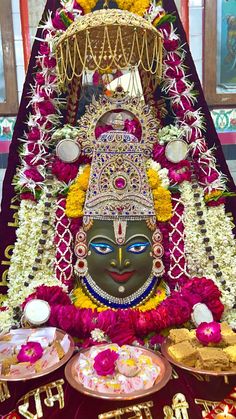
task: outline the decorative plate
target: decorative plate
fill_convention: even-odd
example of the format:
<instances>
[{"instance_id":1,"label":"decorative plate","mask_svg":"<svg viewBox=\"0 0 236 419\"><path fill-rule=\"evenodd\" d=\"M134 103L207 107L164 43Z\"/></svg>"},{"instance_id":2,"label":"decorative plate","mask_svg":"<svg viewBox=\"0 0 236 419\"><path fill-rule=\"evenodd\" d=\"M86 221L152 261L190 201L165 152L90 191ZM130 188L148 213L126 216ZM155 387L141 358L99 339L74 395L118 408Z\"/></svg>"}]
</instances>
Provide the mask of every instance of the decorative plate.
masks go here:
<instances>
[{"instance_id":1,"label":"decorative plate","mask_svg":"<svg viewBox=\"0 0 236 419\"><path fill-rule=\"evenodd\" d=\"M86 355L89 349L82 350L71 359L66 366L65 370L65 374L66 378L72 387L78 391L84 394L94 397L103 399L116 400L130 400L146 396L154 393L158 391L166 385L171 378L172 370L171 366L167 360L160 354L150 350L143 348L139 348L139 350L142 350L142 354L150 357L155 364L159 366L160 370L160 373L155 382L153 386L148 389L144 390L140 390L129 393L121 393L117 394L111 393L104 393L92 390L86 387L77 379L76 366L79 357L82 352Z\"/></svg>"},{"instance_id":2,"label":"decorative plate","mask_svg":"<svg viewBox=\"0 0 236 419\"><path fill-rule=\"evenodd\" d=\"M172 364L178 367L191 373L196 374L212 376L223 376L221 377L228 376L232 376L236 375L236 370L219 371L203 370L193 367L186 365L175 360L169 353L168 349L172 342L168 339L162 343L161 347L161 351L164 357Z\"/></svg>"},{"instance_id":3,"label":"decorative plate","mask_svg":"<svg viewBox=\"0 0 236 419\"><path fill-rule=\"evenodd\" d=\"M63 365L70 359L73 354L75 345L73 340L72 337L65 332L57 328L56 332L55 339L61 341L64 337L66 335L68 336L70 343L70 344L69 348L67 352L58 362L53 365L38 372L33 372L23 374L17 377L9 374L7 375L0 374L0 381L24 381L37 378L42 376L47 375L59 368ZM36 330L38 329L33 329Z\"/></svg>"}]
</instances>

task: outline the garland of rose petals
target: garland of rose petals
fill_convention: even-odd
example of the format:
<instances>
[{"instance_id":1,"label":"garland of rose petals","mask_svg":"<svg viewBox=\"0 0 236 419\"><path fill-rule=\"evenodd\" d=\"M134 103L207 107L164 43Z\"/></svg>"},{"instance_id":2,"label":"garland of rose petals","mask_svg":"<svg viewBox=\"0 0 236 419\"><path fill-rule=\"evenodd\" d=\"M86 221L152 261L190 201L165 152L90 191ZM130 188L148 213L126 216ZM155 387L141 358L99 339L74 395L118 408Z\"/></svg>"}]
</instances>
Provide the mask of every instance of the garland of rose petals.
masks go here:
<instances>
[{"instance_id":1,"label":"garland of rose petals","mask_svg":"<svg viewBox=\"0 0 236 419\"><path fill-rule=\"evenodd\" d=\"M155 26L157 21L158 30L163 34L164 42L164 82L162 86L162 91L168 94L170 99L173 111L176 117L176 123L186 130L186 141L190 144L191 156L194 161L194 167L198 177L199 182L208 192L216 188L221 189L225 189L225 177L216 169L215 160L211 150L208 150L203 134L204 123L201 109L195 109L194 105L197 100L194 91L194 84L189 81L185 71L184 59L185 55L185 51L181 45L179 36L177 35L172 23L168 20L163 23L158 21L158 16L161 18L165 12L159 5L156 9L156 16L152 21ZM151 5L145 17L147 18L155 12L155 6Z\"/></svg>"},{"instance_id":2,"label":"garland of rose petals","mask_svg":"<svg viewBox=\"0 0 236 419\"><path fill-rule=\"evenodd\" d=\"M134 309L116 310L110 309L100 312L91 309L77 308L72 304L67 294L59 287L48 287L43 285L37 288L34 293L25 300L23 307L30 299L37 298L45 300L51 305L51 314L48 324L62 329L76 337L84 340L83 346L97 344L91 340L91 332L95 329L100 329L108 337L110 341L120 345L125 344L131 344L134 342L144 343L144 339L150 334L154 334L169 327L181 325L190 319L192 311L194 305L200 302L206 304L213 314L215 320L219 321L221 317L224 307L220 300L220 292L212 280L204 278L194 278L183 286L180 292L174 292L154 309L143 312Z\"/></svg>"}]
</instances>

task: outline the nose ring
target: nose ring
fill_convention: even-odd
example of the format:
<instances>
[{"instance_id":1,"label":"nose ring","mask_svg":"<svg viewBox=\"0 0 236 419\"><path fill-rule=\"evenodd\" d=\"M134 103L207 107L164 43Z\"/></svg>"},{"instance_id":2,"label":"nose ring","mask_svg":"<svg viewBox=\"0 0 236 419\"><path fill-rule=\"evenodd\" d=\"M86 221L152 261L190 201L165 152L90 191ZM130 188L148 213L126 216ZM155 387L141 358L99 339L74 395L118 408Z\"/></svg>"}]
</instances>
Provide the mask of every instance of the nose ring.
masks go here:
<instances>
[{"instance_id":1,"label":"nose ring","mask_svg":"<svg viewBox=\"0 0 236 419\"><path fill-rule=\"evenodd\" d=\"M130 266L130 261L128 260L126 260L124 264L125 268L126 267Z\"/></svg>"},{"instance_id":2,"label":"nose ring","mask_svg":"<svg viewBox=\"0 0 236 419\"><path fill-rule=\"evenodd\" d=\"M115 260L113 259L110 263L110 264L112 267L116 267L117 265Z\"/></svg>"}]
</instances>

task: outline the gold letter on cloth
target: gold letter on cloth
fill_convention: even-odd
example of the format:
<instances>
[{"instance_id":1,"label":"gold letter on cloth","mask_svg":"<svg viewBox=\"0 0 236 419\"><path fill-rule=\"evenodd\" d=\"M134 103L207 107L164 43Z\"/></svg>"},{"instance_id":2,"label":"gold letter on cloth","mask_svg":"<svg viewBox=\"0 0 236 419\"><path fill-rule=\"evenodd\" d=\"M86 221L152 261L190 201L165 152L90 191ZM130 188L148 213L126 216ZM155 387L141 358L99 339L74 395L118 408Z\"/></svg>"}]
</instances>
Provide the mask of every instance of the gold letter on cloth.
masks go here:
<instances>
[{"instance_id":1,"label":"gold letter on cloth","mask_svg":"<svg viewBox=\"0 0 236 419\"><path fill-rule=\"evenodd\" d=\"M132 416L130 416L126 419L153 419L153 417L150 410L150 407L153 407L153 403L152 401L148 401L148 402L141 403L136 405L130 406L112 411L100 414L97 419L123 419L120 417L129 413L133 413L136 415Z\"/></svg>"},{"instance_id":2,"label":"gold letter on cloth","mask_svg":"<svg viewBox=\"0 0 236 419\"><path fill-rule=\"evenodd\" d=\"M8 387L7 382L1 381L0 382L0 402L4 402L7 399L11 397Z\"/></svg>"},{"instance_id":3,"label":"gold letter on cloth","mask_svg":"<svg viewBox=\"0 0 236 419\"><path fill-rule=\"evenodd\" d=\"M19 413L24 417L28 419L37 419L43 417L43 410L41 400L41 394L46 392L46 398L44 398L44 404L48 407L54 407L54 402L59 401L59 408L63 410L64 404L64 393L63 389L64 379L59 380L55 381L40 387L29 392L19 400L24 402L23 404L19 404L18 409ZM29 410L31 396L34 398L35 413L31 413ZM52 389L56 388L58 393L54 394L52 393Z\"/></svg>"},{"instance_id":4,"label":"gold letter on cloth","mask_svg":"<svg viewBox=\"0 0 236 419\"><path fill-rule=\"evenodd\" d=\"M164 406L163 410L164 414L165 414L164 419L189 419L188 413L187 411L189 407L185 397L182 393L178 393L173 397L172 402L172 406Z\"/></svg>"}]
</instances>

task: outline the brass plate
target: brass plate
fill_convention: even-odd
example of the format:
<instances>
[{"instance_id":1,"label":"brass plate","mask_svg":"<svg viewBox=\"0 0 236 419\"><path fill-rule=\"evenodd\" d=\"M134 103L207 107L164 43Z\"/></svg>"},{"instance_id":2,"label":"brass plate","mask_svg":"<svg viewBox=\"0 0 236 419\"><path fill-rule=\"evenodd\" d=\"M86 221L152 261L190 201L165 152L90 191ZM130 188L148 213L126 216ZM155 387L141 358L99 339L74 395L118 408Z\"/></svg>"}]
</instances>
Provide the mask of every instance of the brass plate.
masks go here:
<instances>
[{"instance_id":1,"label":"brass plate","mask_svg":"<svg viewBox=\"0 0 236 419\"><path fill-rule=\"evenodd\" d=\"M171 378L172 370L171 366L167 360L160 354L150 350L143 348L138 348L142 350L142 354L150 357L154 363L160 367L160 373L152 387L148 389L140 391L135 391L131 393L122 393L118 394L110 393L104 393L91 390L80 383L76 376L76 371L75 367L80 354L82 352L86 355L89 349L82 350L81 352L77 354L70 360L66 366L65 371L65 375L67 380L73 388L82 393L90 396L103 399L116 400L130 400L139 398L147 396L156 392L163 388Z\"/></svg>"},{"instance_id":2,"label":"brass plate","mask_svg":"<svg viewBox=\"0 0 236 419\"><path fill-rule=\"evenodd\" d=\"M171 342L169 339L165 339L167 340L163 342L161 346L161 351L164 357L172 364L191 373L203 375L214 376L222 376L220 377L227 376L232 376L236 375L236 370L234 371L230 370L226 371L219 371L203 370L188 366L175 360L169 353L168 349L171 344Z\"/></svg>"},{"instance_id":3,"label":"brass plate","mask_svg":"<svg viewBox=\"0 0 236 419\"><path fill-rule=\"evenodd\" d=\"M73 340L71 336L67 333L57 328L56 333L56 339L60 341L61 341L66 334L67 334L70 341L70 347L68 351L63 358L59 360L59 362L48 368L37 373L33 373L22 375L17 377L9 375L4 375L0 374L0 381L24 381L41 377L42 376L47 375L59 368L63 365L70 359L73 354L75 345Z\"/></svg>"}]
</instances>

